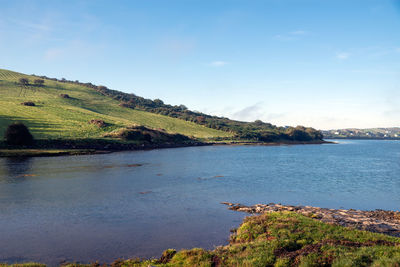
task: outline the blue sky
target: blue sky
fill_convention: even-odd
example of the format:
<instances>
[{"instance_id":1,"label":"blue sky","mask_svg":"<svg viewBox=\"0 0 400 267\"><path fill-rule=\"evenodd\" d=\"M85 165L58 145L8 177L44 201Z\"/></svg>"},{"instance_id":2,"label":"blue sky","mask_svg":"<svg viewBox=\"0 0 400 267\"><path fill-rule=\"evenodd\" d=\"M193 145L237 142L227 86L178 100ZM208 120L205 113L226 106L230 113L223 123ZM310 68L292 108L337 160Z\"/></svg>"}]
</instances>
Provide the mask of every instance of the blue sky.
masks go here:
<instances>
[{"instance_id":1,"label":"blue sky","mask_svg":"<svg viewBox=\"0 0 400 267\"><path fill-rule=\"evenodd\" d=\"M153 99L159 98L170 104L184 104L191 109L240 120L252 121L258 119L278 125L303 125L324 129L354 127L377 127L400 126L400 1L390 0L266 0L262 1L240 0L208 0L74 1L0 1L0 67L25 73L90 82Z\"/></svg>"}]
</instances>

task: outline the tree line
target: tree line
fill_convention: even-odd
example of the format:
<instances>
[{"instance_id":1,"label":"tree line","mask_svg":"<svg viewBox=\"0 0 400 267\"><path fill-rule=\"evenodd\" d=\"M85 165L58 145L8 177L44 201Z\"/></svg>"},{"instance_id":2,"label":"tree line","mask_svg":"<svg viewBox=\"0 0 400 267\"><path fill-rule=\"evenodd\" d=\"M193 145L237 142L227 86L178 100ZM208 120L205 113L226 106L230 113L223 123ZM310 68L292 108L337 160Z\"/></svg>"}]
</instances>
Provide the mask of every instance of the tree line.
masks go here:
<instances>
[{"instance_id":1,"label":"tree line","mask_svg":"<svg viewBox=\"0 0 400 267\"><path fill-rule=\"evenodd\" d=\"M63 78L61 79L51 78L44 76L36 76L42 79L47 79L59 82L76 84L93 89L105 96L110 97L120 102L120 106L133 109L155 113L192 122L207 127L233 133L237 139L255 140L264 142L291 141L303 141L322 140L323 136L321 132L313 128L307 128L302 126L292 127L280 127L258 120L251 122L246 122L233 120L223 117L213 116L199 112L190 110L184 105L174 105L165 104L162 100L158 99L153 100L144 98L131 93L125 93L120 91L114 90L102 85L98 86L91 83L82 83L77 80L73 81Z\"/></svg>"}]
</instances>

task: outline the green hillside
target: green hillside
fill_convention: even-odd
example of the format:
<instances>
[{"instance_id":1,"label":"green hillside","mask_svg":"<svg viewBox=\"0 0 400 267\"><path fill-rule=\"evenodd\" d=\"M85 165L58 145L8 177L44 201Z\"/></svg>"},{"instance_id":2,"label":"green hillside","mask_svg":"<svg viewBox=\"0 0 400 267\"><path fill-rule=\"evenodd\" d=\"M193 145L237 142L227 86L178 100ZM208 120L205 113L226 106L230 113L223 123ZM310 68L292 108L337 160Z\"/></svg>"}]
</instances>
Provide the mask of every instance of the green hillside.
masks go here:
<instances>
[{"instance_id":1,"label":"green hillside","mask_svg":"<svg viewBox=\"0 0 400 267\"><path fill-rule=\"evenodd\" d=\"M0 136L3 136L7 126L13 122L19 121L27 125L36 139L59 139L101 138L105 134L124 127L135 125L141 125L156 129L164 129L170 133L178 133L199 138L228 137L233 135L228 132L209 128L201 125L175 118L119 106L120 102L104 95L97 91L81 85L45 79L44 86L22 86L19 82L19 78L28 78L31 85L37 77L0 69ZM87 123L94 119L99 119L107 123L106 128ZM29 101L34 102L36 106L25 106L20 103ZM60 94L66 94L71 98L61 98Z\"/></svg>"}]
</instances>

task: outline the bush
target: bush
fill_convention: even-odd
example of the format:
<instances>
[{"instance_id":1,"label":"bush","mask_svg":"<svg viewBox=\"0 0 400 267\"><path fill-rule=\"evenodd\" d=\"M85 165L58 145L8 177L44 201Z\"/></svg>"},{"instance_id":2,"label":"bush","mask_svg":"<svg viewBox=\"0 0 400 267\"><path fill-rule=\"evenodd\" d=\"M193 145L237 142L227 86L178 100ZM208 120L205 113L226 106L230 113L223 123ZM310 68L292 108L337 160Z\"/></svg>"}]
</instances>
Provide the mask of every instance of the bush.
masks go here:
<instances>
[{"instance_id":1,"label":"bush","mask_svg":"<svg viewBox=\"0 0 400 267\"><path fill-rule=\"evenodd\" d=\"M22 123L15 123L10 125L9 125L5 133L5 139L7 143L7 144L12 145L24 146L33 144L33 137L30 132L28 128Z\"/></svg>"},{"instance_id":2,"label":"bush","mask_svg":"<svg viewBox=\"0 0 400 267\"><path fill-rule=\"evenodd\" d=\"M34 81L34 85L40 87L42 87L43 86L45 81L42 79L35 79Z\"/></svg>"},{"instance_id":3,"label":"bush","mask_svg":"<svg viewBox=\"0 0 400 267\"><path fill-rule=\"evenodd\" d=\"M25 86L29 85L29 79L25 78L20 78L19 81L20 84Z\"/></svg>"},{"instance_id":4,"label":"bush","mask_svg":"<svg viewBox=\"0 0 400 267\"><path fill-rule=\"evenodd\" d=\"M97 119L93 119L91 120L87 123L92 124L93 124L99 127L99 128L106 127L107 125L107 123L103 120Z\"/></svg>"},{"instance_id":5,"label":"bush","mask_svg":"<svg viewBox=\"0 0 400 267\"><path fill-rule=\"evenodd\" d=\"M119 138L130 141L142 141L150 143L184 143L192 140L188 137L180 134L170 134L161 129L156 129L158 130L148 128L143 126L132 126L127 128L123 128L115 132L111 133L105 135L105 137Z\"/></svg>"},{"instance_id":6,"label":"bush","mask_svg":"<svg viewBox=\"0 0 400 267\"><path fill-rule=\"evenodd\" d=\"M71 97L67 94L60 94L61 99L62 98L68 99Z\"/></svg>"},{"instance_id":7,"label":"bush","mask_svg":"<svg viewBox=\"0 0 400 267\"><path fill-rule=\"evenodd\" d=\"M35 106L35 103L30 101L26 101L28 102L22 102L21 105L28 106Z\"/></svg>"}]
</instances>

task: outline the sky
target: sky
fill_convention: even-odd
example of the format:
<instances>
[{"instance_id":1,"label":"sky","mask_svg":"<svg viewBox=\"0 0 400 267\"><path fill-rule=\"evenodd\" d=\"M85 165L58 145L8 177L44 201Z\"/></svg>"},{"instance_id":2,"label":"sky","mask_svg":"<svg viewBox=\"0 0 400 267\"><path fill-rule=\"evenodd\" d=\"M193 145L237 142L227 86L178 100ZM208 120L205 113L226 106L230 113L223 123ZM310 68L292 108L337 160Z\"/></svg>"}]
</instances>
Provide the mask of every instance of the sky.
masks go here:
<instances>
[{"instance_id":1,"label":"sky","mask_svg":"<svg viewBox=\"0 0 400 267\"><path fill-rule=\"evenodd\" d=\"M89 82L152 99L158 98L171 105L185 104L189 109L238 120L251 121L258 119L278 125L303 125L320 129L386 127L400 126L400 0L170 0L46 1L0 0L0 68L31 74Z\"/></svg>"}]
</instances>

